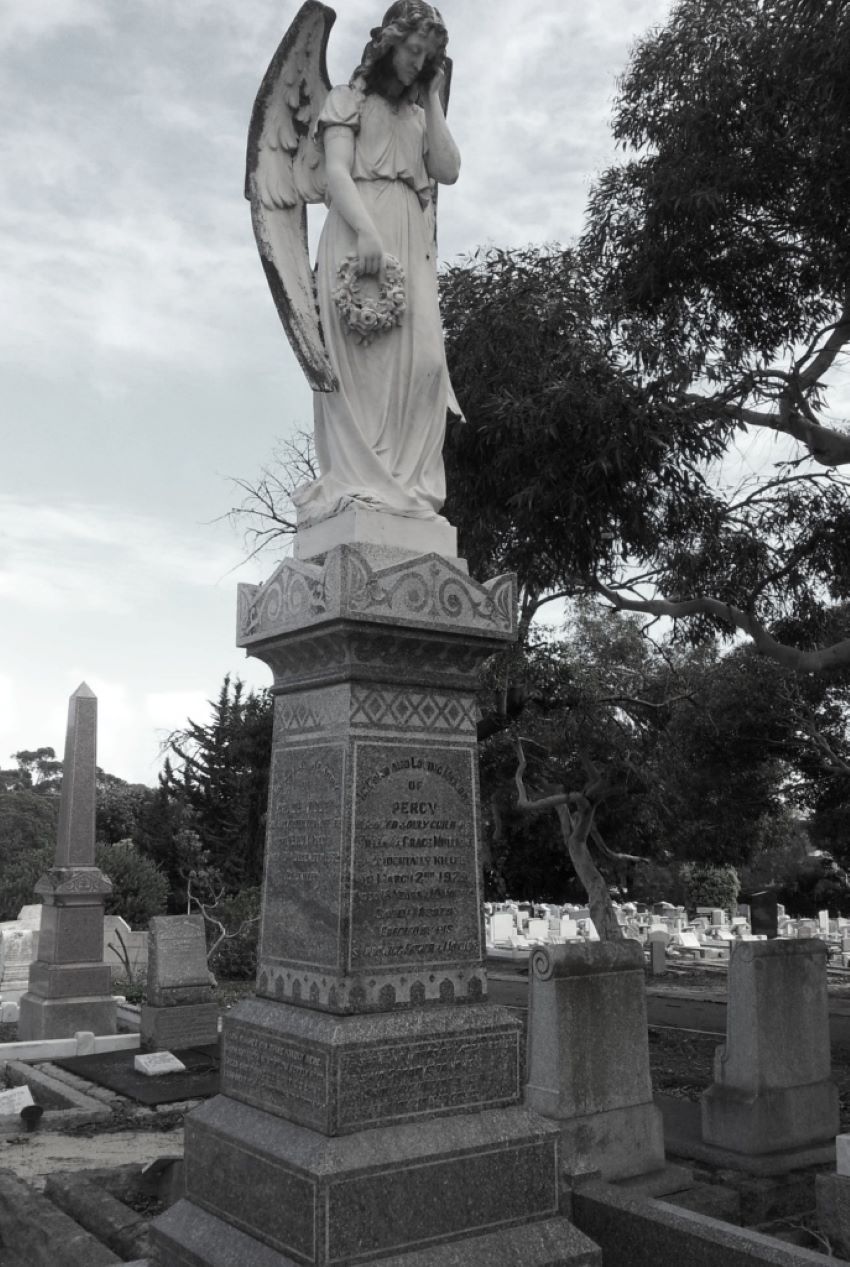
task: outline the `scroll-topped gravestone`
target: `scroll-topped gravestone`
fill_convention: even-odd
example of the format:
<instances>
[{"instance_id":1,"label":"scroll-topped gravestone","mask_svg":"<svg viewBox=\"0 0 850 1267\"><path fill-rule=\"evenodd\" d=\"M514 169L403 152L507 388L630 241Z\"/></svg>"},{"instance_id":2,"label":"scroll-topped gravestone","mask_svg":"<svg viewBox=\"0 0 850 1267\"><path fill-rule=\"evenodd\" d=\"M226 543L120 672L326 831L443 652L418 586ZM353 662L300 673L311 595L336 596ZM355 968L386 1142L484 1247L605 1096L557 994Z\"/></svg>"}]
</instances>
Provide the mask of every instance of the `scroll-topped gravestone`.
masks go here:
<instances>
[{"instance_id":1,"label":"scroll-topped gravestone","mask_svg":"<svg viewBox=\"0 0 850 1267\"><path fill-rule=\"evenodd\" d=\"M141 1037L143 1046L152 1049L181 1049L212 1044L218 1041L218 1010L214 1001L210 973L207 965L205 927L203 915L154 916L149 923L148 950L147 1000L141 1010Z\"/></svg>"},{"instance_id":2,"label":"scroll-topped gravestone","mask_svg":"<svg viewBox=\"0 0 850 1267\"><path fill-rule=\"evenodd\" d=\"M103 961L103 913L105 900L113 885L95 865L95 823L97 700L84 682L70 698L63 768L58 837L54 867L36 883L35 891L44 899L37 957L29 969L29 991L20 999L19 1036L22 1040L68 1037L81 1030L110 1035L116 1030L116 1004L111 992L111 969Z\"/></svg>"},{"instance_id":3,"label":"scroll-topped gravestone","mask_svg":"<svg viewBox=\"0 0 850 1267\"><path fill-rule=\"evenodd\" d=\"M483 585L469 578L461 561L376 547L342 545L311 562L287 560L264 586L242 588L239 642L274 669L275 713L257 993L226 1014L222 1034L221 1095L190 1114L186 1122L187 1196L153 1224L152 1235L163 1263L260 1262L271 1266L392 1263L491 1263L494 1232L505 1260L534 1265L598 1262L598 1251L558 1212L557 1128L522 1106L520 1024L505 1010L486 1003L478 827L476 688L479 663L515 636L514 587L510 576Z\"/></svg>"}]
</instances>

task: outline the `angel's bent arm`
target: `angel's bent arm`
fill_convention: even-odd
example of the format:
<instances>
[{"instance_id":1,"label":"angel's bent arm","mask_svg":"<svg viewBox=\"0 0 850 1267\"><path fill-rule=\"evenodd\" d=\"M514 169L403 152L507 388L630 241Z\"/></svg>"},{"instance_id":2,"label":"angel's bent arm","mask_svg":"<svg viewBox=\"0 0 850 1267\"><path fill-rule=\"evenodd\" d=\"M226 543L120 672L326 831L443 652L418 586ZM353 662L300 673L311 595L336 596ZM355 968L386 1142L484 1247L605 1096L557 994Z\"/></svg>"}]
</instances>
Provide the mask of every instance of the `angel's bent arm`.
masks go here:
<instances>
[{"instance_id":1,"label":"angel's bent arm","mask_svg":"<svg viewBox=\"0 0 850 1267\"><path fill-rule=\"evenodd\" d=\"M457 181L460 169L460 153L448 128L439 94L443 77L442 73L438 73L430 83L424 103L428 141L428 149L426 164L429 175L435 180L444 184L453 184Z\"/></svg>"},{"instance_id":2,"label":"angel's bent arm","mask_svg":"<svg viewBox=\"0 0 850 1267\"><path fill-rule=\"evenodd\" d=\"M354 133L350 127L333 125L326 128L323 135L327 184L331 205L335 208L356 234L360 270L368 274L379 272L383 265L383 247L373 222L366 209L351 174L354 155Z\"/></svg>"}]
</instances>

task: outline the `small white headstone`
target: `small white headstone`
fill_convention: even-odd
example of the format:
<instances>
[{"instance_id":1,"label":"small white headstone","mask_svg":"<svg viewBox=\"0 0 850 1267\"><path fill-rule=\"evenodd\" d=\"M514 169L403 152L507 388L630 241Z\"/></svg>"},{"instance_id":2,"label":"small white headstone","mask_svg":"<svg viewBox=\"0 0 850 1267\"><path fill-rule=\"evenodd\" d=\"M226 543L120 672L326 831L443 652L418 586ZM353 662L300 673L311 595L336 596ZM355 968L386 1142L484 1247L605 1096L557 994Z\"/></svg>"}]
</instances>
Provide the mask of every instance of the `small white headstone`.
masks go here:
<instances>
[{"instance_id":1,"label":"small white headstone","mask_svg":"<svg viewBox=\"0 0 850 1267\"><path fill-rule=\"evenodd\" d=\"M136 1071L148 1076L155 1076L184 1071L186 1067L176 1056L169 1052L138 1053L134 1058L134 1067Z\"/></svg>"},{"instance_id":2,"label":"small white headstone","mask_svg":"<svg viewBox=\"0 0 850 1267\"><path fill-rule=\"evenodd\" d=\"M20 1086L0 1093L0 1117L18 1116L22 1109L33 1104L34 1102L29 1086Z\"/></svg>"},{"instance_id":3,"label":"small white headstone","mask_svg":"<svg viewBox=\"0 0 850 1267\"><path fill-rule=\"evenodd\" d=\"M492 940L494 944L505 944L509 942L511 934L515 932L515 926L513 918L510 912L499 911L493 914L491 921L491 926Z\"/></svg>"}]
</instances>

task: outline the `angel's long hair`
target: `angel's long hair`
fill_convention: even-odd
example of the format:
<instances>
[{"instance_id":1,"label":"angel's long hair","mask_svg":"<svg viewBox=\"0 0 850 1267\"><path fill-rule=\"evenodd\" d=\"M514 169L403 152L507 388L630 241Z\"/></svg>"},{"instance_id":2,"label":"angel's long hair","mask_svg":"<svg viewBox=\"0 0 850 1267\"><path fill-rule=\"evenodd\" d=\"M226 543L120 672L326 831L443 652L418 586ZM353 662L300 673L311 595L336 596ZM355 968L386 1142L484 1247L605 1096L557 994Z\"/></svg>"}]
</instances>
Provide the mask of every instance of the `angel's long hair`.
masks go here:
<instances>
[{"instance_id":1,"label":"angel's long hair","mask_svg":"<svg viewBox=\"0 0 850 1267\"><path fill-rule=\"evenodd\" d=\"M380 26L371 30L371 38L364 50L361 60L352 77L352 83L357 79L365 84L366 91L382 93L392 74L392 56L394 48L412 34L434 35L437 50L434 56L427 58L414 87L426 85L445 64L448 33L439 11L423 0L396 0L387 11Z\"/></svg>"}]
</instances>

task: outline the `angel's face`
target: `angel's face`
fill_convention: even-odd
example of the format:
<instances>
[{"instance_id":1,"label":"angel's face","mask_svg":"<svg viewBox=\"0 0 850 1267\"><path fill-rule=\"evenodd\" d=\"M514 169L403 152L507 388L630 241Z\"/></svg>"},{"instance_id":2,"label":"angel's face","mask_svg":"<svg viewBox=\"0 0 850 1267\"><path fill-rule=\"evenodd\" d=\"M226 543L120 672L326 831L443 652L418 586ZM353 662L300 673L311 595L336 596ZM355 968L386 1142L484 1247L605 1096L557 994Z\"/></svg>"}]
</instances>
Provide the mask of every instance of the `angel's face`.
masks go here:
<instances>
[{"instance_id":1,"label":"angel's face","mask_svg":"<svg viewBox=\"0 0 850 1267\"><path fill-rule=\"evenodd\" d=\"M428 56L433 57L437 51L435 36L431 33L413 32L392 49L392 68L397 78L404 87L409 87L415 83L422 71Z\"/></svg>"}]
</instances>

